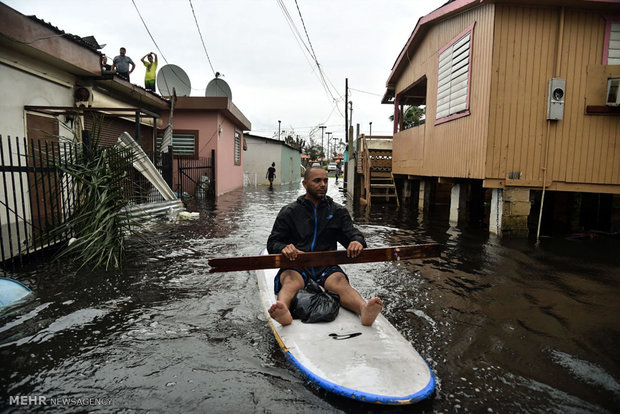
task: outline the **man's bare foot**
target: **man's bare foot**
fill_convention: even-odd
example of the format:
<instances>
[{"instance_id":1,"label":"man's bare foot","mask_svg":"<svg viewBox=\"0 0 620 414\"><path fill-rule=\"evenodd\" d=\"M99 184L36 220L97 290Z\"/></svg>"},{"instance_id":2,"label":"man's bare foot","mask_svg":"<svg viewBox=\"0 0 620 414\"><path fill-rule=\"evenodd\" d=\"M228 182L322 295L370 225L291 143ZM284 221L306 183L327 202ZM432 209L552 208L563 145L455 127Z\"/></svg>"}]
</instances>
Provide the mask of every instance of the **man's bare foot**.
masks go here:
<instances>
[{"instance_id":1,"label":"man's bare foot","mask_svg":"<svg viewBox=\"0 0 620 414\"><path fill-rule=\"evenodd\" d=\"M291 324L293 319L289 310L283 302L278 301L272 305L268 311L271 317L282 325L287 325Z\"/></svg>"},{"instance_id":2,"label":"man's bare foot","mask_svg":"<svg viewBox=\"0 0 620 414\"><path fill-rule=\"evenodd\" d=\"M377 297L372 297L361 309L361 321L362 325L367 326L371 326L372 324L380 313L383 307L383 303L381 299Z\"/></svg>"}]
</instances>

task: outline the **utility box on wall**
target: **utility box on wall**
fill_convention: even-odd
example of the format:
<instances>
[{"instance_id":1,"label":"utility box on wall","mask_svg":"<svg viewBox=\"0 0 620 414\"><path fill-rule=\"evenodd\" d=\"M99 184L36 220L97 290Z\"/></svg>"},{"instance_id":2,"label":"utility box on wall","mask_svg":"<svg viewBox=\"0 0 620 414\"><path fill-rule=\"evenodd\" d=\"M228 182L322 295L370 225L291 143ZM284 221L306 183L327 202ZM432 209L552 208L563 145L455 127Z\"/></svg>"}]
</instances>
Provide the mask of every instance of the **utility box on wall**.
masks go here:
<instances>
[{"instance_id":1,"label":"utility box on wall","mask_svg":"<svg viewBox=\"0 0 620 414\"><path fill-rule=\"evenodd\" d=\"M549 83L548 97L547 120L562 120L563 116L565 97L566 80L562 78L552 78Z\"/></svg>"}]
</instances>

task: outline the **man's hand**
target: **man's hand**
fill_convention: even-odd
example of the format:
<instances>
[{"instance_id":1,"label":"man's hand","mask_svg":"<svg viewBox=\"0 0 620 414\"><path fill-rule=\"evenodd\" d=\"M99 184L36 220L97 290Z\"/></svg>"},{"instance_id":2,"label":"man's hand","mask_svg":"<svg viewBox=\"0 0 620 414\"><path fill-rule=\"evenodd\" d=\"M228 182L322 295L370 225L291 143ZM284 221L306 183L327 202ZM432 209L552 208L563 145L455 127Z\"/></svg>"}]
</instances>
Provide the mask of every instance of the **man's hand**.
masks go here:
<instances>
[{"instance_id":1,"label":"man's hand","mask_svg":"<svg viewBox=\"0 0 620 414\"><path fill-rule=\"evenodd\" d=\"M363 250L363 246L360 242L354 241L352 241L347 248L347 257L355 258L361 254Z\"/></svg>"},{"instance_id":2,"label":"man's hand","mask_svg":"<svg viewBox=\"0 0 620 414\"><path fill-rule=\"evenodd\" d=\"M296 259L299 253L302 253L302 251L298 250L293 244L289 244L282 249L282 253L285 257L291 261L297 260Z\"/></svg>"}]
</instances>

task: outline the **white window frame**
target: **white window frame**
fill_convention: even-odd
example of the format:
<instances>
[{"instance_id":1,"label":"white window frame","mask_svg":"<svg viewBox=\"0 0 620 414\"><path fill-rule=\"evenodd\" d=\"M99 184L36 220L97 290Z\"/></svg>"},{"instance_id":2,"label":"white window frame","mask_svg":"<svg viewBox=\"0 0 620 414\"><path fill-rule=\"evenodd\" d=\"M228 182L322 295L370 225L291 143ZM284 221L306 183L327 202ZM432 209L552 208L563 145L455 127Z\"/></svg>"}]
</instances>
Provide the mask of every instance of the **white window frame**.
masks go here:
<instances>
[{"instance_id":1,"label":"white window frame","mask_svg":"<svg viewBox=\"0 0 620 414\"><path fill-rule=\"evenodd\" d=\"M438 56L436 117L435 125L470 115L470 97L472 53L473 45L474 23L455 37L439 51Z\"/></svg>"}]
</instances>

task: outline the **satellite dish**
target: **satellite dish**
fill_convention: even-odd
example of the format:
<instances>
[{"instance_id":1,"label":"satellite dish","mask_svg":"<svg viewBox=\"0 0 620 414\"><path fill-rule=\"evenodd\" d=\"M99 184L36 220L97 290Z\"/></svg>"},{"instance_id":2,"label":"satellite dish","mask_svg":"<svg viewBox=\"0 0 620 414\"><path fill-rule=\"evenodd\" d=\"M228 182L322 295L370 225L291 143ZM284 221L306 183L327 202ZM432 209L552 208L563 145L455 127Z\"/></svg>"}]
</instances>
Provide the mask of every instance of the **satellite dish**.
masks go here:
<instances>
[{"instance_id":1,"label":"satellite dish","mask_svg":"<svg viewBox=\"0 0 620 414\"><path fill-rule=\"evenodd\" d=\"M222 79L217 77L210 81L206 88L205 97L226 97L232 100L232 95L231 90L228 84Z\"/></svg>"},{"instance_id":2,"label":"satellite dish","mask_svg":"<svg viewBox=\"0 0 620 414\"><path fill-rule=\"evenodd\" d=\"M191 83L189 78L183 69L176 65L169 64L164 66L158 71L157 78L157 86L161 95L164 96L169 97L173 95L173 89L175 90L177 96L189 96L191 91Z\"/></svg>"}]
</instances>

